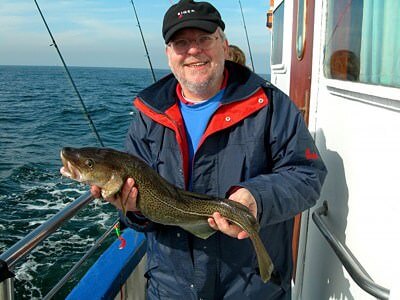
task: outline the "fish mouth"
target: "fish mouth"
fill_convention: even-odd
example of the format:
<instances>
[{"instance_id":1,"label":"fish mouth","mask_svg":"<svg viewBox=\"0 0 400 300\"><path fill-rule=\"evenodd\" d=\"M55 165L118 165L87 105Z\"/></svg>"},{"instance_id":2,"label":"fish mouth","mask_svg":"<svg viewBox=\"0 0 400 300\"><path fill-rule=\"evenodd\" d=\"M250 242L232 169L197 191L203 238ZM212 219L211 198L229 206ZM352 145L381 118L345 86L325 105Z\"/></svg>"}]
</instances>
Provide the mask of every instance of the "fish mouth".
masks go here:
<instances>
[{"instance_id":1,"label":"fish mouth","mask_svg":"<svg viewBox=\"0 0 400 300\"><path fill-rule=\"evenodd\" d=\"M82 174L79 169L72 164L64 155L62 151L60 155L63 165L60 169L60 173L64 176L71 179L81 182L83 181L83 177Z\"/></svg>"}]
</instances>

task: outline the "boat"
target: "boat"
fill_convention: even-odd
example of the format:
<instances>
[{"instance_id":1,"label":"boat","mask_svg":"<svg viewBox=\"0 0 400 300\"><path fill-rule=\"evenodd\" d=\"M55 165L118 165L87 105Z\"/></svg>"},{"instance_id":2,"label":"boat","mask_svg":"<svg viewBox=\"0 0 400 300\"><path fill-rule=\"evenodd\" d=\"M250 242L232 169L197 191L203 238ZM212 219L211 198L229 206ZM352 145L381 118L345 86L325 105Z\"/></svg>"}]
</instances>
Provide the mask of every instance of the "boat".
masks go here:
<instances>
[{"instance_id":1,"label":"boat","mask_svg":"<svg viewBox=\"0 0 400 300\"><path fill-rule=\"evenodd\" d=\"M289 95L302 112L328 170L328 175L323 187L320 199L316 206L297 217L293 246L296 269L293 278L293 299L400 299L395 276L400 267L396 259L399 252L400 227L396 221L400 208L397 169L400 165L400 142L398 130L400 126L400 75L398 55L400 44L392 28L397 28L399 3L385 1L355 1L275 0L270 3L268 25L272 31L271 70L271 82Z\"/></svg>"},{"instance_id":2,"label":"boat","mask_svg":"<svg viewBox=\"0 0 400 300\"><path fill-rule=\"evenodd\" d=\"M398 18L399 4L395 1L272 0L266 10L266 25L271 31L271 83L286 92L300 109L312 133L329 172L319 200L315 206L296 217L293 239L293 257L295 264L292 283L292 299L400 299L400 293L396 276L400 269L398 261L400 228L397 221L400 205L397 170L400 165L400 141L398 132L400 127L400 76ZM115 241L101 256L69 294L67 299L144 299L146 282L143 273L145 258L145 239L143 235L126 228L121 236L130 241L124 249L119 249L119 240ZM87 192L36 229L1 255L0 299L13 299L13 285L12 268L38 244L50 235L63 223L94 199ZM82 262L80 260L44 298L49 300ZM105 238L101 237L89 251L87 255L96 250ZM112 227L103 236L112 232Z\"/></svg>"}]
</instances>

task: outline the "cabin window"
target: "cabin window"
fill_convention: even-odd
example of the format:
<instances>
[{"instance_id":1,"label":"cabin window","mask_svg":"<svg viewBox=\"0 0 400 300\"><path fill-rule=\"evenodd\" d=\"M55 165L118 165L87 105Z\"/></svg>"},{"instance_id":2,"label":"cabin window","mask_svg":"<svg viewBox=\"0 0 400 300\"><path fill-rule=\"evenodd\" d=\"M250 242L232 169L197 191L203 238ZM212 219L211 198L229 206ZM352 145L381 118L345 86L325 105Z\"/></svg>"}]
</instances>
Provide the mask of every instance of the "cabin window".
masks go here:
<instances>
[{"instance_id":1,"label":"cabin window","mask_svg":"<svg viewBox=\"0 0 400 300\"><path fill-rule=\"evenodd\" d=\"M359 82L371 84L400 87L400 61L399 57L400 49L400 19L399 15L400 7L400 0L330 0L328 4L328 10L327 27L325 43L324 72L327 78Z\"/></svg>"},{"instance_id":2,"label":"cabin window","mask_svg":"<svg viewBox=\"0 0 400 300\"><path fill-rule=\"evenodd\" d=\"M284 2L282 2L276 9L274 12L273 17L273 22L272 43L271 64L274 65L282 64L283 63L282 59L283 55L283 34L284 12Z\"/></svg>"}]
</instances>

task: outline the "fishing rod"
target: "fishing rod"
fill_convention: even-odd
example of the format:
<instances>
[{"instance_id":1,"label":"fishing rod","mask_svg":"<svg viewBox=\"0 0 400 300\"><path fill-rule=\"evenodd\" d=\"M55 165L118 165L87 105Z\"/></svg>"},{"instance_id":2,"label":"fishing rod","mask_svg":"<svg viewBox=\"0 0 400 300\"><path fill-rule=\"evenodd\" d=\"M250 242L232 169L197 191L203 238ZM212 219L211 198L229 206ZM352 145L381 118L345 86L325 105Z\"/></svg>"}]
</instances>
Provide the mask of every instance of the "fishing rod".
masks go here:
<instances>
[{"instance_id":1,"label":"fishing rod","mask_svg":"<svg viewBox=\"0 0 400 300\"><path fill-rule=\"evenodd\" d=\"M52 41L52 44L55 48L61 60L65 70L72 85L80 101L84 111L85 115L86 116L93 131L98 141L103 148L105 146L104 145L100 136L93 122L81 96L77 88L73 79L65 62L56 42L49 28L40 8L36 0L34 0L34 1L43 21Z\"/></svg>"},{"instance_id":2,"label":"fishing rod","mask_svg":"<svg viewBox=\"0 0 400 300\"><path fill-rule=\"evenodd\" d=\"M148 52L146 44L144 37L139 20L136 10L133 0L131 0L131 1L134 11L137 22L137 25L139 29L141 36L144 47L148 61L152 74L154 82L156 82L156 79L154 71L152 65L149 53Z\"/></svg>"},{"instance_id":3,"label":"fishing rod","mask_svg":"<svg viewBox=\"0 0 400 300\"><path fill-rule=\"evenodd\" d=\"M247 30L246 25L242 8L241 2L242 1L238 0L241 12L241 14L243 22L246 38L249 51L250 58L253 72L255 72L255 70L253 62L252 54L250 45Z\"/></svg>"}]
</instances>

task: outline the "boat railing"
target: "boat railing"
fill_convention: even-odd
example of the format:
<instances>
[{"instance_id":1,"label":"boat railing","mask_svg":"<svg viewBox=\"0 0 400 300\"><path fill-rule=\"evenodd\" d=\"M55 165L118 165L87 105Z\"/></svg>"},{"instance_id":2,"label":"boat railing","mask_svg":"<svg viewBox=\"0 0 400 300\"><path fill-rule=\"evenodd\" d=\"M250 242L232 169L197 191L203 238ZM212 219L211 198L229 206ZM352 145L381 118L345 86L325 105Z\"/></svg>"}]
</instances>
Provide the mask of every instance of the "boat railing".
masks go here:
<instances>
[{"instance_id":1,"label":"boat railing","mask_svg":"<svg viewBox=\"0 0 400 300\"><path fill-rule=\"evenodd\" d=\"M349 274L359 287L371 295L379 299L389 299L390 290L374 282L357 259L346 245L340 242L340 241L332 232L321 216L328 216L328 205L327 201L324 201L323 205L315 210L312 215L312 218L317 227L331 247Z\"/></svg>"},{"instance_id":2,"label":"boat railing","mask_svg":"<svg viewBox=\"0 0 400 300\"><path fill-rule=\"evenodd\" d=\"M52 298L66 283L71 277L88 258L97 250L114 229L114 226L119 223L118 222L117 220L109 229L104 232L102 236L98 239L96 241L86 252L64 276L58 282L47 294L43 299L43 300L52 299Z\"/></svg>"},{"instance_id":3,"label":"boat railing","mask_svg":"<svg viewBox=\"0 0 400 300\"><path fill-rule=\"evenodd\" d=\"M78 198L47 221L42 224L26 236L0 255L0 275L2 280L0 283L0 298L5 300L14 299L14 284L13 277L7 278L8 276L3 274L11 274L10 270L36 247L40 243L54 232L66 221L70 219L79 211L90 203L94 199L88 191ZM321 216L328 216L328 205L326 201L322 205L313 212L312 217L314 222L337 256L347 271L356 283L364 290L378 299L389 299L390 290L374 282L347 246L341 242L332 232ZM43 299L49 299L58 291L74 272L95 249L97 249L104 240L112 231L112 227L105 232L87 252L56 285Z\"/></svg>"},{"instance_id":4,"label":"boat railing","mask_svg":"<svg viewBox=\"0 0 400 300\"><path fill-rule=\"evenodd\" d=\"M3 279L0 283L0 299L5 300L14 299L14 280L11 272L14 268L16 264L32 251L36 246L48 237L59 228L62 224L70 219L83 208L89 204L94 199L89 192L86 192L71 203L48 220L39 226L19 241L12 246L5 252L0 255L1 268L0 275ZM112 232L113 226L104 233L86 253L56 285L43 299L47 299L54 295L73 274L73 273L95 249L97 249L108 235Z\"/></svg>"}]
</instances>

